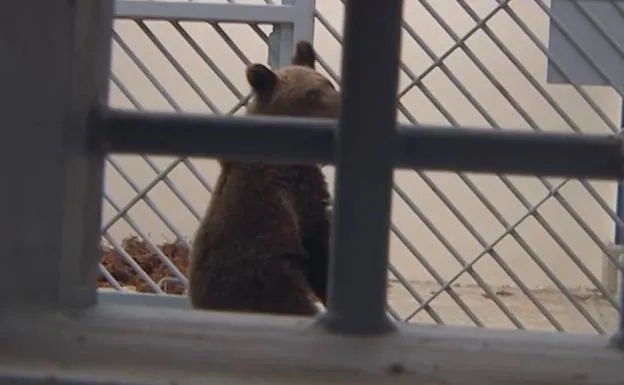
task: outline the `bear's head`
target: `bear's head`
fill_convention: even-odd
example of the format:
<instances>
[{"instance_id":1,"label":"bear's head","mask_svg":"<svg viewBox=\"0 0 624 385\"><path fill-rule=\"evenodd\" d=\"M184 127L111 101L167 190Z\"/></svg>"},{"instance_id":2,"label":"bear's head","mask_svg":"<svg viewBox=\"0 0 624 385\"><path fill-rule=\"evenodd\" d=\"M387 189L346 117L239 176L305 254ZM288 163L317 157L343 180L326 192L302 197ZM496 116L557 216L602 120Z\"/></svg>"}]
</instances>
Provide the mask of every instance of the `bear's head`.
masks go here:
<instances>
[{"instance_id":1,"label":"bear's head","mask_svg":"<svg viewBox=\"0 0 624 385\"><path fill-rule=\"evenodd\" d=\"M315 70L316 52L308 41L299 41L296 46L296 50L291 64L274 71L261 64L252 64L247 68L246 77L252 89L252 98L247 106L247 114L288 116L299 117L338 118L340 103L340 95L330 80Z\"/></svg>"}]
</instances>

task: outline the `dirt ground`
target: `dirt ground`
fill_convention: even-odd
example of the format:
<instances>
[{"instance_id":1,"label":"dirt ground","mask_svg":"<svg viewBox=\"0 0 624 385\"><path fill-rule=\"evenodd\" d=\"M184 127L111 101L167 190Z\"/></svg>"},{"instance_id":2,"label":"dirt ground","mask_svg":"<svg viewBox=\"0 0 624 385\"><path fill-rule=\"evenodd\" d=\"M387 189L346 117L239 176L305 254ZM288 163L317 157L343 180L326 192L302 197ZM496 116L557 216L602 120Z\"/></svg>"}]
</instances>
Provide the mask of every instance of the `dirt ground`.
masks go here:
<instances>
[{"instance_id":1,"label":"dirt ground","mask_svg":"<svg viewBox=\"0 0 624 385\"><path fill-rule=\"evenodd\" d=\"M438 293L441 285L431 282L410 282L411 288L425 300L435 296L431 301L429 311L422 309L413 314L420 307L420 303L399 282L391 280L389 285L388 302L391 309L402 319L410 317L409 322L433 323L440 322L452 325L475 325L478 321L484 326L494 328L524 328L530 330L557 330L552 324L552 320L559 324L559 329L569 332L584 333L609 333L617 329L618 312L608 300L594 289L575 288L568 291L576 306L558 290L551 288L538 288L530 291L534 298L542 305L543 309L539 309L528 296L515 287L493 287L496 298L516 319L512 320L500 308L494 299L485 294L484 290L476 285L453 285L452 290L456 300L447 292ZM154 292L122 257L111 247L102 246L102 264L125 290L149 293ZM121 246L150 277L155 283L166 277L174 277L174 275L145 242L136 237L128 237L122 241ZM183 244L171 242L157 246L176 266L181 273L186 274L188 266L187 262L188 250ZM160 289L169 294L183 294L184 289L181 283L169 282ZM98 287L105 288L112 287L101 275L98 279ZM457 297L463 303L464 309L456 302ZM466 308L474 314L472 318L467 315ZM545 316L543 312L550 313L551 321Z\"/></svg>"}]
</instances>

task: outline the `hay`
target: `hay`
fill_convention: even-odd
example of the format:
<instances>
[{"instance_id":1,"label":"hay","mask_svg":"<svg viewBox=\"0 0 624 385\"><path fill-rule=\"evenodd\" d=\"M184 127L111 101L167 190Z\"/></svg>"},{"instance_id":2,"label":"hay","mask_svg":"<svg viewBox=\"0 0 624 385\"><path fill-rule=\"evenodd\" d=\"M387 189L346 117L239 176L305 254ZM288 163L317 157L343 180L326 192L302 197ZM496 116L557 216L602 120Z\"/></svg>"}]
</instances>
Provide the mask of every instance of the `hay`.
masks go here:
<instances>
[{"instance_id":1,"label":"hay","mask_svg":"<svg viewBox=\"0 0 624 385\"><path fill-rule=\"evenodd\" d=\"M175 277L173 273L150 248L147 243L135 236L131 236L122 240L121 246L156 284L164 277ZM125 260L112 247L101 245L101 263L118 282L123 287L129 287L139 292L153 293L154 291ZM167 242L157 246L163 254L169 258L182 274L186 275L188 266L188 248L180 242ZM184 288L181 283L169 281L162 289L169 294L183 294ZM111 286L101 274L97 280L98 287L106 288Z\"/></svg>"}]
</instances>

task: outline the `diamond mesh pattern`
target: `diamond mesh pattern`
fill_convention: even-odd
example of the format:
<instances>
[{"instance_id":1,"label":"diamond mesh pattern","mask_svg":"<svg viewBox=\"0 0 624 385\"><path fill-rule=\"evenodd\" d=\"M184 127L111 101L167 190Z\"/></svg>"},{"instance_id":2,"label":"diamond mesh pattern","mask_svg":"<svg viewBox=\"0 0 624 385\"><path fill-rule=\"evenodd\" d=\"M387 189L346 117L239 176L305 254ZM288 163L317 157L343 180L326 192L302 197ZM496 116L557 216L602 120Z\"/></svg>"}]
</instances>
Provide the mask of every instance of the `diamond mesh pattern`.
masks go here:
<instances>
[{"instance_id":1,"label":"diamond mesh pattern","mask_svg":"<svg viewBox=\"0 0 624 385\"><path fill-rule=\"evenodd\" d=\"M600 279L600 259L605 254L619 269L623 268L610 249L614 223L623 226L613 209L614 185L609 182L413 171L395 173L391 253L389 313L398 320L432 323L607 333L614 328L618 305L614 295ZM544 83L549 6L541 0L514 0L437 2L420 0L407 2L405 13L398 119L406 122L445 125L452 129L476 125L498 130L510 127L538 131L561 130L604 133L617 131L617 99L611 90L577 86L555 86ZM117 21L113 44L112 105L136 109L223 114L237 114L248 98L243 67L252 62L265 62L270 26L138 21ZM185 284L186 277L155 244L162 239L175 239L186 245L206 204L219 167L212 161L180 158L111 156L108 161L103 239L130 265L153 292L163 293L162 285L152 280L123 248L119 240L132 233L146 241L151 252L162 261L174 279ZM320 54L319 69L339 84L342 7L336 0L317 0L315 43ZM101 264L101 274L115 289L122 287ZM331 181L333 168L325 168Z\"/></svg>"}]
</instances>

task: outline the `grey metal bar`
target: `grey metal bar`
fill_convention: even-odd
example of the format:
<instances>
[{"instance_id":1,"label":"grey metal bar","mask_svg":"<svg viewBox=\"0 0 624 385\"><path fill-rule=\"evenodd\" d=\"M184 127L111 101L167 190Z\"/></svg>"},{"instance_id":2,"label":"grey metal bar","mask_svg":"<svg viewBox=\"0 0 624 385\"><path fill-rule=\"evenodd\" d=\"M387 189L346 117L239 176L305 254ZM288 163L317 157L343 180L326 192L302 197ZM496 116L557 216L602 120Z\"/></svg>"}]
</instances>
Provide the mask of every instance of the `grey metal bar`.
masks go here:
<instances>
[{"instance_id":1,"label":"grey metal bar","mask_svg":"<svg viewBox=\"0 0 624 385\"><path fill-rule=\"evenodd\" d=\"M183 157L242 157L248 159L309 162L310 163L330 161L333 157L333 133L337 122L329 120L317 120L298 118L273 118L262 116L253 117L243 116L218 116L214 115L180 114L110 110L108 114L106 134L107 146L110 152L131 154L140 153L159 155L175 155Z\"/></svg>"},{"instance_id":2,"label":"grey metal bar","mask_svg":"<svg viewBox=\"0 0 624 385\"><path fill-rule=\"evenodd\" d=\"M620 302L620 317L619 332L623 334L622 337L623 337L622 342L622 348L624 348L624 273L620 272L620 290L619 294Z\"/></svg>"},{"instance_id":3,"label":"grey metal bar","mask_svg":"<svg viewBox=\"0 0 624 385\"><path fill-rule=\"evenodd\" d=\"M615 135L600 135L551 132L531 132L516 130L500 130L471 128L453 129L441 126L421 125L399 125L398 139L392 150L396 167L438 170L549 176L595 179L619 179L624 177L623 137ZM334 143L336 122L331 120L276 117L232 117L163 113L152 113L112 110L107 113L105 134L108 151L118 153L148 153L162 155L233 158L274 162L334 163Z\"/></svg>"},{"instance_id":4,"label":"grey metal bar","mask_svg":"<svg viewBox=\"0 0 624 385\"><path fill-rule=\"evenodd\" d=\"M97 144L90 152L87 147L87 134L101 128L90 113L106 106L113 7L109 1L71 2L13 3L0 12L0 23L3 27L0 36L0 98L5 101L0 106L5 136L0 145L3 158L2 175L9 182L0 191L0 210L3 220L0 241L0 308L36 307L40 306L87 307L94 304L98 261L99 231L101 216L104 152ZM29 148L33 150L33 156L24 155Z\"/></svg>"},{"instance_id":5,"label":"grey metal bar","mask_svg":"<svg viewBox=\"0 0 624 385\"><path fill-rule=\"evenodd\" d=\"M619 277L619 305L620 309L618 329L616 333L611 337L611 343L619 349L624 351L624 273L620 272Z\"/></svg>"},{"instance_id":6,"label":"grey metal bar","mask_svg":"<svg viewBox=\"0 0 624 385\"><path fill-rule=\"evenodd\" d=\"M283 4L291 4L295 9L296 15L296 19L293 26L293 41L296 42L302 40L314 41L315 16L314 16L316 8L316 0L289 0L287 1L282 1Z\"/></svg>"},{"instance_id":7,"label":"grey metal bar","mask_svg":"<svg viewBox=\"0 0 624 385\"><path fill-rule=\"evenodd\" d=\"M139 305L158 306L169 308L187 309L191 309L188 297L179 295L169 295L131 292L123 292L99 289L97 293L98 303L103 304L109 304L130 305L135 306Z\"/></svg>"},{"instance_id":8,"label":"grey metal bar","mask_svg":"<svg viewBox=\"0 0 624 385\"><path fill-rule=\"evenodd\" d=\"M332 223L332 234L327 311L318 321L330 331L354 334L381 334L395 329L386 314L389 231L394 152L396 148L396 96L398 89L400 46L403 0L387 0L382 7L374 0L349 1L345 8L344 31L344 45L341 77L342 81L341 111L336 138L336 163L335 202Z\"/></svg>"},{"instance_id":9,"label":"grey metal bar","mask_svg":"<svg viewBox=\"0 0 624 385\"><path fill-rule=\"evenodd\" d=\"M0 385L40 385L53 383L67 385L140 385L135 381L103 380L96 377L92 378L75 378L68 376L53 376L43 376L36 373L2 373L0 376Z\"/></svg>"},{"instance_id":10,"label":"grey metal bar","mask_svg":"<svg viewBox=\"0 0 624 385\"><path fill-rule=\"evenodd\" d=\"M115 0L115 15L117 19L182 21L244 23L262 23L271 24L294 23L297 16L297 10L294 6L276 5L225 4L213 3L189 3L154 1L137 1Z\"/></svg>"}]
</instances>

